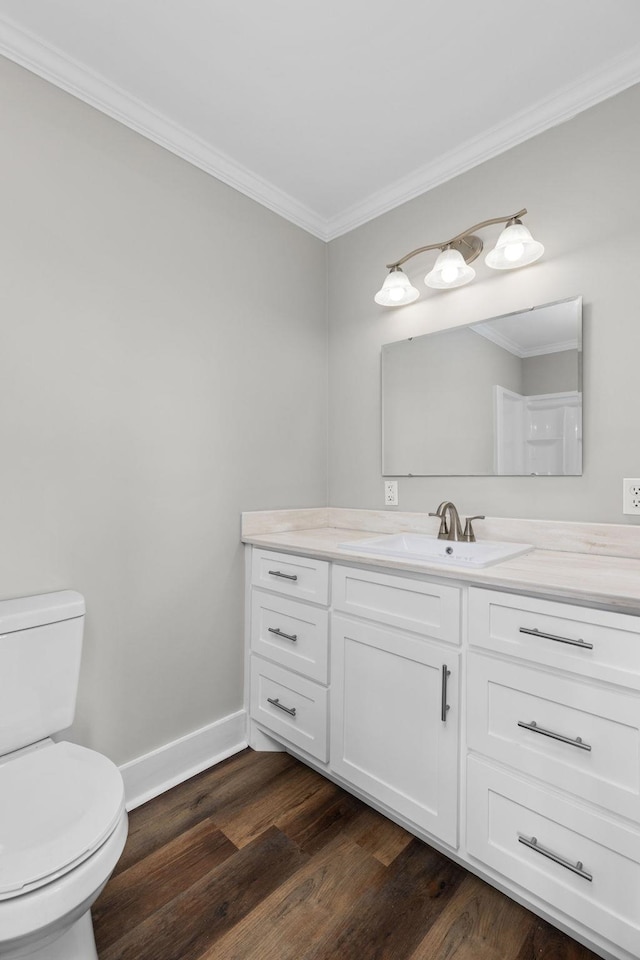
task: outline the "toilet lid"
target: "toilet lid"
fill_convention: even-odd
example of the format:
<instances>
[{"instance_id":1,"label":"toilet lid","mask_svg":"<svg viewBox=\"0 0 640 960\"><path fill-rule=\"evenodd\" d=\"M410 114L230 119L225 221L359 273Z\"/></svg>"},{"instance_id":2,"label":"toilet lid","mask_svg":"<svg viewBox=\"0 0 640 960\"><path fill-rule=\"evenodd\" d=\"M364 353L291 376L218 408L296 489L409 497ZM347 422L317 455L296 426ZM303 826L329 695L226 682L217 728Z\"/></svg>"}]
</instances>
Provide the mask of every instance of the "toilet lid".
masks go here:
<instances>
[{"instance_id":1,"label":"toilet lid","mask_svg":"<svg viewBox=\"0 0 640 960\"><path fill-rule=\"evenodd\" d=\"M118 768L107 758L95 752L68 742L59 742L24 754L0 766L0 901L42 886L73 869L100 847L115 829L124 809L124 785Z\"/></svg>"}]
</instances>

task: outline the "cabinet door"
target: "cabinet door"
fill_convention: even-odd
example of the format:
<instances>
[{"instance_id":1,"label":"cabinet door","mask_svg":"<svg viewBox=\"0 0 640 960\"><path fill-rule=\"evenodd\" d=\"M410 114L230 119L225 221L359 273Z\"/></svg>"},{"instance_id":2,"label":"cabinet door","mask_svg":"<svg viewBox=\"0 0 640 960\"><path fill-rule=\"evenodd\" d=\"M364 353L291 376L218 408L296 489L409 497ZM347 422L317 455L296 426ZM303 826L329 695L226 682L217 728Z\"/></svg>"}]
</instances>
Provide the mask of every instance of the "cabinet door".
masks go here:
<instances>
[{"instance_id":1,"label":"cabinet door","mask_svg":"<svg viewBox=\"0 0 640 960\"><path fill-rule=\"evenodd\" d=\"M574 921L582 924L609 940L617 948L603 956L620 956L620 947L629 958L639 956L640 934L640 833L632 825L608 816L601 816L581 803L516 776L471 756L468 761L467 788L467 848L470 855L488 865L523 890L545 901Z\"/></svg>"},{"instance_id":2,"label":"cabinet door","mask_svg":"<svg viewBox=\"0 0 640 960\"><path fill-rule=\"evenodd\" d=\"M433 835L455 847L457 843L458 729L459 655L452 650L393 630L334 616L332 622L331 767L338 775ZM442 681L446 670L446 689Z\"/></svg>"},{"instance_id":3,"label":"cabinet door","mask_svg":"<svg viewBox=\"0 0 640 960\"><path fill-rule=\"evenodd\" d=\"M555 675L518 662L503 661L469 652L467 662L467 747L526 774L636 821L640 821L640 698L637 693L598 685L567 675Z\"/></svg>"},{"instance_id":4,"label":"cabinet door","mask_svg":"<svg viewBox=\"0 0 640 960\"><path fill-rule=\"evenodd\" d=\"M497 653L528 660L549 667L640 690L640 616L604 611L572 604L476 588L469 588L469 640L471 644Z\"/></svg>"},{"instance_id":5,"label":"cabinet door","mask_svg":"<svg viewBox=\"0 0 640 960\"><path fill-rule=\"evenodd\" d=\"M251 659L251 693L250 710L252 719L324 763L327 759L327 688L267 661L255 655Z\"/></svg>"},{"instance_id":6,"label":"cabinet door","mask_svg":"<svg viewBox=\"0 0 640 960\"><path fill-rule=\"evenodd\" d=\"M254 652L312 679L326 684L328 680L328 610L277 595L254 589L252 597L251 636L251 647Z\"/></svg>"},{"instance_id":7,"label":"cabinet door","mask_svg":"<svg viewBox=\"0 0 640 960\"><path fill-rule=\"evenodd\" d=\"M328 588L329 564L325 561L312 558L258 549L254 547L252 553L252 582L254 586L278 592L293 598L325 605L328 603Z\"/></svg>"}]
</instances>

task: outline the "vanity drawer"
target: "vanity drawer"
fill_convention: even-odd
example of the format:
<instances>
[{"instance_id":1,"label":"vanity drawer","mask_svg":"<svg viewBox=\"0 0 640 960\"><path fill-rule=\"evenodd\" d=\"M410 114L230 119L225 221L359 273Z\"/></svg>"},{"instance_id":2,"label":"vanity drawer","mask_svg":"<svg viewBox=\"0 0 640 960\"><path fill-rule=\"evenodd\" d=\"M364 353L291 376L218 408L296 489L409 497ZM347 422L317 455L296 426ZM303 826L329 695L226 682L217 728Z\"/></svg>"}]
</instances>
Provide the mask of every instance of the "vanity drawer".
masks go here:
<instances>
[{"instance_id":1,"label":"vanity drawer","mask_svg":"<svg viewBox=\"0 0 640 960\"><path fill-rule=\"evenodd\" d=\"M460 590L456 587L342 566L334 565L332 576L332 593L334 610L428 636L433 639L460 644Z\"/></svg>"},{"instance_id":2,"label":"vanity drawer","mask_svg":"<svg viewBox=\"0 0 640 960\"><path fill-rule=\"evenodd\" d=\"M304 600L326 605L328 600L329 564L323 561L305 557L269 551L253 548L252 557L252 581L254 585Z\"/></svg>"},{"instance_id":3,"label":"vanity drawer","mask_svg":"<svg viewBox=\"0 0 640 960\"><path fill-rule=\"evenodd\" d=\"M501 653L640 690L640 618L629 614L615 613L551 601L474 588L469 589L469 636L471 644Z\"/></svg>"},{"instance_id":4,"label":"vanity drawer","mask_svg":"<svg viewBox=\"0 0 640 960\"><path fill-rule=\"evenodd\" d=\"M640 942L640 834L637 830L598 816L584 807L507 774L475 758L468 759L468 812L467 847L469 853L527 891L636 956ZM540 852L543 850L564 862L559 863ZM536 849L526 845L520 838L533 842Z\"/></svg>"},{"instance_id":5,"label":"vanity drawer","mask_svg":"<svg viewBox=\"0 0 640 960\"><path fill-rule=\"evenodd\" d=\"M327 736L328 708L328 689L254 655L251 662L251 716L254 720L322 762L328 761Z\"/></svg>"},{"instance_id":6,"label":"vanity drawer","mask_svg":"<svg viewBox=\"0 0 640 960\"><path fill-rule=\"evenodd\" d=\"M252 596L251 645L253 652L322 683L328 683L328 611L302 602L254 589Z\"/></svg>"},{"instance_id":7,"label":"vanity drawer","mask_svg":"<svg viewBox=\"0 0 640 960\"><path fill-rule=\"evenodd\" d=\"M524 665L470 653L468 659L468 678L467 707L469 748L636 821L640 821L640 695L597 686L572 677L550 674Z\"/></svg>"}]
</instances>

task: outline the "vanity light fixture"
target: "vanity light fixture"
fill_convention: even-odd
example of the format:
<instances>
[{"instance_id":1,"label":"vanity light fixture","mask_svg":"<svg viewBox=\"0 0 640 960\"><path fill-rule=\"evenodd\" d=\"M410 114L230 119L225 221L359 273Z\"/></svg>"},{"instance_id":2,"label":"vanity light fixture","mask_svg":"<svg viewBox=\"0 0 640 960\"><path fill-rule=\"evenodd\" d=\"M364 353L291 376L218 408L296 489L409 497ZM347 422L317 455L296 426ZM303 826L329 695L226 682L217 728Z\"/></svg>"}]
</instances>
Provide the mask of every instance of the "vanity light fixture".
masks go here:
<instances>
[{"instance_id":1,"label":"vanity light fixture","mask_svg":"<svg viewBox=\"0 0 640 960\"><path fill-rule=\"evenodd\" d=\"M496 269L508 269L528 265L541 257L544 251L544 246L539 242L533 239L529 231L518 218L513 218L501 233L494 249L487 254L484 262L490 267Z\"/></svg>"},{"instance_id":2,"label":"vanity light fixture","mask_svg":"<svg viewBox=\"0 0 640 960\"><path fill-rule=\"evenodd\" d=\"M409 279L399 266L391 266L391 271L386 278L381 289L375 296L375 301L379 304L385 306L396 306L410 303L416 300L419 296L419 290L412 285Z\"/></svg>"},{"instance_id":3,"label":"vanity light fixture","mask_svg":"<svg viewBox=\"0 0 640 960\"><path fill-rule=\"evenodd\" d=\"M476 235L477 231L496 224L506 224L499 237L494 249L487 254L485 261L490 268L503 270L518 268L532 263L541 257L544 251L544 246L533 238L520 219L528 212L525 208L512 215L485 220L471 227L449 240L419 247L386 267L390 272L374 299L379 304L385 306L401 306L415 301L419 297L419 292L402 270L402 264L422 253L437 249L441 251L432 269L425 277L425 285L437 289L447 289L465 285L475 277L475 271L470 265L482 251L484 242Z\"/></svg>"}]
</instances>

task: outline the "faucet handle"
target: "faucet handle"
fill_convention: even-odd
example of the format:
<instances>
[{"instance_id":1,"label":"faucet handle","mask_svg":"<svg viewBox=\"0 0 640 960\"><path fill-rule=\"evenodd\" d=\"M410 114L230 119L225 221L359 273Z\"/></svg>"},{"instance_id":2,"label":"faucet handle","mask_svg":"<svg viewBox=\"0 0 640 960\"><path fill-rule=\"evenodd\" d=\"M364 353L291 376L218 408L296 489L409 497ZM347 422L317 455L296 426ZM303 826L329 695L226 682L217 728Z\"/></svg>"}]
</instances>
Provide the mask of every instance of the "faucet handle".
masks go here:
<instances>
[{"instance_id":1,"label":"faucet handle","mask_svg":"<svg viewBox=\"0 0 640 960\"><path fill-rule=\"evenodd\" d=\"M438 535L438 539L447 539L449 531L446 514L441 513L439 506L438 511L434 512L429 512L428 516L437 517L440 519L440 525Z\"/></svg>"},{"instance_id":2,"label":"faucet handle","mask_svg":"<svg viewBox=\"0 0 640 960\"><path fill-rule=\"evenodd\" d=\"M472 523L473 520L481 519L485 519L485 515L475 515L477 516L468 517L466 518L464 530L462 539L466 542L475 542L476 540L475 534L473 530Z\"/></svg>"}]
</instances>

